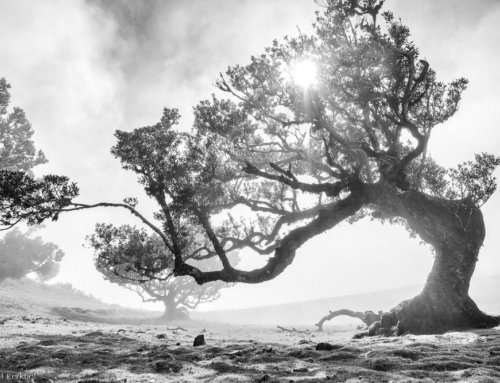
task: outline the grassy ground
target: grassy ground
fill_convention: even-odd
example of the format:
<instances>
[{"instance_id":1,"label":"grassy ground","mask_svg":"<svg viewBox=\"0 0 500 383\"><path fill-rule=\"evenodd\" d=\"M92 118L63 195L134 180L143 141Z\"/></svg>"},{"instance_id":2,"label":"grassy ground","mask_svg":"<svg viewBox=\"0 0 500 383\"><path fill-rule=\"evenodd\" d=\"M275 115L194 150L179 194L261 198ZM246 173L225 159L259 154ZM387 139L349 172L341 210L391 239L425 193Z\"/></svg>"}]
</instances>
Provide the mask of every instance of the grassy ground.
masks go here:
<instances>
[{"instance_id":1,"label":"grassy ground","mask_svg":"<svg viewBox=\"0 0 500 383\"><path fill-rule=\"evenodd\" d=\"M488 383L500 382L500 333L498 329L451 333L434 336L405 336L397 338L368 338L357 340L350 339L351 333L328 332L320 333L284 332L278 329L264 326L233 326L199 322L175 323L170 327L158 325L116 325L89 323L64 319L25 317L4 317L0 329L0 381L65 382L95 383L100 382L321 382L327 381L356 383L369 382L465 382ZM194 337L204 335L206 345L193 347Z\"/></svg>"},{"instance_id":2,"label":"grassy ground","mask_svg":"<svg viewBox=\"0 0 500 383\"><path fill-rule=\"evenodd\" d=\"M428 336L378 337L352 340L352 327L336 328L331 326L324 332L315 332L313 327L297 327L297 331L282 331L275 326L235 325L193 320L166 325L158 323L153 313L107 305L66 286L60 287L63 291L53 290L49 287L45 290L34 282L11 282L0 287L0 382L77 382L81 383L148 382L320 382L374 383L455 382L490 383L500 382L500 328ZM194 347L194 338L203 334L206 344Z\"/></svg>"}]
</instances>

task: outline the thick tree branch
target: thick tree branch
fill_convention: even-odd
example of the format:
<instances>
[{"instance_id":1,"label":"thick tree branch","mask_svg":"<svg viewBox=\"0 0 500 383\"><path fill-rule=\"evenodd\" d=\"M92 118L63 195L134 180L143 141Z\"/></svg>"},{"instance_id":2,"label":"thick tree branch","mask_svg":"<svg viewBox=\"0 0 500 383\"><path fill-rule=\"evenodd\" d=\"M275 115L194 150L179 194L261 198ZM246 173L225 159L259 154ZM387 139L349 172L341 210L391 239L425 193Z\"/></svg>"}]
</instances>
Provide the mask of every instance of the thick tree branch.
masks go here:
<instances>
[{"instance_id":1,"label":"thick tree branch","mask_svg":"<svg viewBox=\"0 0 500 383\"><path fill-rule=\"evenodd\" d=\"M272 279L283 272L287 266L291 264L295 256L297 249L308 240L325 231L333 227L345 219L353 215L361 208L365 201L363 192L360 190L353 191L349 197L334 204L327 209L320 211L318 217L308 224L293 230L285 236L276 249L273 257L269 258L267 264L262 268L251 271L244 271L236 269L204 272L191 265L184 263L180 266L176 265L174 272L175 276L186 275L190 275L200 284L217 280L229 282L258 283Z\"/></svg>"},{"instance_id":2,"label":"thick tree branch","mask_svg":"<svg viewBox=\"0 0 500 383\"><path fill-rule=\"evenodd\" d=\"M283 175L279 176L264 172L259 169L248 162L246 162L246 167L242 169L245 173L256 175L263 178L280 182L289 186L293 189L297 189L302 191L316 194L324 192L327 196L338 196L341 191L352 182L349 178L333 183L315 184L309 184L298 181L296 178L289 178ZM283 169L281 173L285 172Z\"/></svg>"},{"instance_id":3,"label":"thick tree branch","mask_svg":"<svg viewBox=\"0 0 500 383\"><path fill-rule=\"evenodd\" d=\"M166 201L165 194L166 190L163 186L163 183L158 183L149 176L149 191L157 201L161 208L165 216L167 229L172 241L172 251L176 258L182 256L182 250L175 225L172 218L170 210Z\"/></svg>"},{"instance_id":4,"label":"thick tree branch","mask_svg":"<svg viewBox=\"0 0 500 383\"><path fill-rule=\"evenodd\" d=\"M217 254L222 263L225 270L231 270L232 267L226 254L226 252L221 244L218 239L213 230L209 221L204 212L197 208L196 206L192 205L192 210L196 215L200 223L206 231L208 237L212 243ZM177 256L176 257L176 266L178 261ZM182 260L182 257L178 259Z\"/></svg>"}]
</instances>

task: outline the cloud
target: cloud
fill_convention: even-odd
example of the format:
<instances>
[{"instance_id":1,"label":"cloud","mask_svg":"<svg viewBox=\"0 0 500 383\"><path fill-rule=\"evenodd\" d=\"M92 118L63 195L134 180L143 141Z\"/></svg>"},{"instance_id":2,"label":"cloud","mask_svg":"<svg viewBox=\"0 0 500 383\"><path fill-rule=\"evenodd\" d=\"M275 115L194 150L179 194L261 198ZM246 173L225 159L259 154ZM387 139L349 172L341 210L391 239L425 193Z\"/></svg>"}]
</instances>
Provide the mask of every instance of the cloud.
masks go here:
<instances>
[{"instance_id":1,"label":"cloud","mask_svg":"<svg viewBox=\"0 0 500 383\"><path fill-rule=\"evenodd\" d=\"M113 20L116 25L116 39L105 57L118 64L124 74L125 120L143 124L148 116L155 115L159 118L163 106L178 107L187 120L184 126L189 127L191 107L214 91L212 84L219 72L225 72L228 65L248 62L251 54L259 54L275 38L281 38L284 34L297 33L296 23L306 30L313 20L315 4L306 2L297 3L291 8L285 0L270 2L262 1L232 1L228 0L202 1L161 1L155 0L144 2L129 0L114 2L99 0L87 0L88 7L100 11L106 20Z\"/></svg>"},{"instance_id":2,"label":"cloud","mask_svg":"<svg viewBox=\"0 0 500 383\"><path fill-rule=\"evenodd\" d=\"M35 131L35 141L38 147L45 151L50 162L43 170L75 176L79 174L88 174L102 158L99 152L92 156L86 155L86 162L74 157L80 156L99 139L110 145L113 131L106 130L119 114L119 99L116 95L120 76L112 73L100 59L101 52L107 44L111 29L110 25L86 12L83 3L52 0L43 3L20 0L15 2L2 1L0 5L5 16L0 27L0 34L3 38L0 54L0 72L12 85L13 103L25 109ZM101 29L95 28L98 23Z\"/></svg>"}]
</instances>

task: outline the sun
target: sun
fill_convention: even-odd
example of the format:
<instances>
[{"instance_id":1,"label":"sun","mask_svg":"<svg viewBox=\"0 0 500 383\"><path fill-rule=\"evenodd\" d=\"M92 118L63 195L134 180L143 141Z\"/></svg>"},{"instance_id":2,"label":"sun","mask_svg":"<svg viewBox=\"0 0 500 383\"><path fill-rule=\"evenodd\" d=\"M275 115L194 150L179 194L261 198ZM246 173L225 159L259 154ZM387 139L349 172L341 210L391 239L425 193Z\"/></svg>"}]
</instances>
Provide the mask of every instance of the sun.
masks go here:
<instances>
[{"instance_id":1,"label":"sun","mask_svg":"<svg viewBox=\"0 0 500 383\"><path fill-rule=\"evenodd\" d=\"M318 72L316 64L311 60L304 60L296 63L294 67L294 72L293 77L296 84L303 87L307 87L313 85L317 80L317 76Z\"/></svg>"}]
</instances>

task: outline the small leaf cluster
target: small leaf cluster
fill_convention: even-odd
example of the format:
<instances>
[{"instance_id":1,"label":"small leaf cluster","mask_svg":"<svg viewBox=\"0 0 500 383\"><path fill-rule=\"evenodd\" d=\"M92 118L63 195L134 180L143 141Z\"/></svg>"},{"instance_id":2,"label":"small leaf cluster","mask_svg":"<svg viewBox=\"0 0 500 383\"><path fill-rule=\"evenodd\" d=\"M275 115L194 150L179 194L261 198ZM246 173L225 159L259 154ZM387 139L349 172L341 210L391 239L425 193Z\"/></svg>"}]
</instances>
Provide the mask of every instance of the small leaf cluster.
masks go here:
<instances>
[{"instance_id":1,"label":"small leaf cluster","mask_svg":"<svg viewBox=\"0 0 500 383\"><path fill-rule=\"evenodd\" d=\"M4 170L0 170L0 223L4 226L12 226L21 221L25 221L29 225L39 224L48 219L57 220L60 211L69 205L73 199L79 194L79 190L75 183L71 183L68 178L63 176L47 175L38 180L34 179L26 173L17 171L15 172Z\"/></svg>"},{"instance_id":2,"label":"small leaf cluster","mask_svg":"<svg viewBox=\"0 0 500 383\"><path fill-rule=\"evenodd\" d=\"M453 168L449 170L449 176L451 180L449 188L446 193L447 198L454 199L470 199L476 206L480 207L486 203L487 201L497 189L496 177L492 175L496 167L500 165L500 157L485 153L475 154L475 161L468 161L458 165L457 168Z\"/></svg>"}]
</instances>

